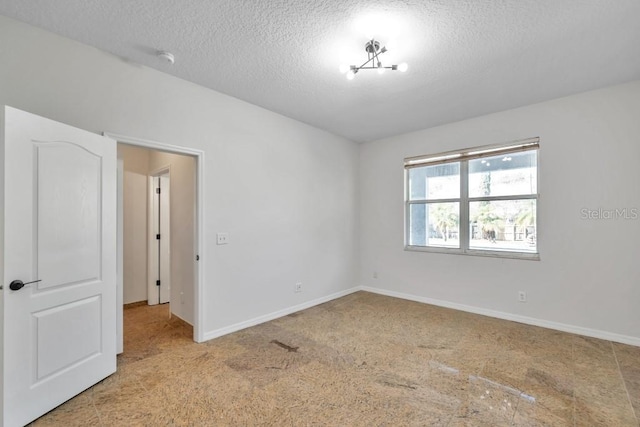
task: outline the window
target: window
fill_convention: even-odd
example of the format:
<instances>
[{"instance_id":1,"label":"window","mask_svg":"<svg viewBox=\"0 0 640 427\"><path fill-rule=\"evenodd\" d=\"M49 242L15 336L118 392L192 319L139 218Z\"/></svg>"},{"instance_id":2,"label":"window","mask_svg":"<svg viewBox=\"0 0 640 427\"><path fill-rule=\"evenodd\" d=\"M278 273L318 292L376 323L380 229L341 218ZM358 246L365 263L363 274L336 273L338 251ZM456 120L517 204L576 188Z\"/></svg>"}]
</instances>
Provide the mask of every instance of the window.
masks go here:
<instances>
[{"instance_id":1,"label":"window","mask_svg":"<svg viewBox=\"0 0 640 427\"><path fill-rule=\"evenodd\" d=\"M483 147L405 159L406 187L405 195L406 227L405 245L407 249L486 255L537 258L538 147L540 139L535 138L499 146Z\"/></svg>"}]
</instances>

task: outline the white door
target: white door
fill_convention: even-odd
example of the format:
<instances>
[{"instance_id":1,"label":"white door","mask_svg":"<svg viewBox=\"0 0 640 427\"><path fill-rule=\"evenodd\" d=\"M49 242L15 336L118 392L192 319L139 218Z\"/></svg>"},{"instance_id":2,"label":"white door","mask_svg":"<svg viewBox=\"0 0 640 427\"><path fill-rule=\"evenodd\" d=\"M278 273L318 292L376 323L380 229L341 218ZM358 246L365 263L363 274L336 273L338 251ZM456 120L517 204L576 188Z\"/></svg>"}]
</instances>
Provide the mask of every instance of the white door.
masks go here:
<instances>
[{"instance_id":1,"label":"white door","mask_svg":"<svg viewBox=\"0 0 640 427\"><path fill-rule=\"evenodd\" d=\"M4 200L0 197L3 233L0 253L3 287L0 298L2 329L2 424L6 427L24 425L76 395L114 372L116 366L116 142L107 138L5 106L0 151L2 172L0 190L4 192ZM16 280L25 282L40 280L14 291L19 285Z\"/></svg>"},{"instance_id":2,"label":"white door","mask_svg":"<svg viewBox=\"0 0 640 427\"><path fill-rule=\"evenodd\" d=\"M166 173L159 176L155 176L151 177L151 188L152 193L150 214L151 214L150 222L152 228L149 258L149 269L148 304L152 305L168 303L170 300L170 265L171 261L170 254L170 175Z\"/></svg>"}]
</instances>

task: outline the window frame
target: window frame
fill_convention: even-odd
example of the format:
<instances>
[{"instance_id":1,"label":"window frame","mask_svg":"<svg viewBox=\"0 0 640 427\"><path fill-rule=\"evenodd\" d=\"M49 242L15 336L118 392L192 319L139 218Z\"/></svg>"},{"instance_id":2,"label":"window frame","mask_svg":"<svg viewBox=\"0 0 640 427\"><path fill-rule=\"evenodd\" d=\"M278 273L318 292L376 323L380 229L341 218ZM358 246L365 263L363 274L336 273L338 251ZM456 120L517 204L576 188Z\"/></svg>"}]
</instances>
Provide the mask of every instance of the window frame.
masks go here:
<instances>
[{"instance_id":1,"label":"window frame","mask_svg":"<svg viewBox=\"0 0 640 427\"><path fill-rule=\"evenodd\" d=\"M441 253L464 255L533 260L540 260L539 234L540 224L539 210L540 190L540 154L539 137L535 137L506 143L489 145L422 156L409 157L404 159L404 250L409 251ZM509 250L499 250L471 248L469 213L471 202L487 202L506 200L535 200L536 236L536 252ZM469 161L476 159L536 150L536 194L469 197ZM459 203L458 235L459 247L455 248L443 246L428 246L410 245L411 224L410 219L412 205L428 205L437 203ZM458 198L426 199L411 200L409 171L414 168L454 163L459 163L460 191Z\"/></svg>"}]
</instances>

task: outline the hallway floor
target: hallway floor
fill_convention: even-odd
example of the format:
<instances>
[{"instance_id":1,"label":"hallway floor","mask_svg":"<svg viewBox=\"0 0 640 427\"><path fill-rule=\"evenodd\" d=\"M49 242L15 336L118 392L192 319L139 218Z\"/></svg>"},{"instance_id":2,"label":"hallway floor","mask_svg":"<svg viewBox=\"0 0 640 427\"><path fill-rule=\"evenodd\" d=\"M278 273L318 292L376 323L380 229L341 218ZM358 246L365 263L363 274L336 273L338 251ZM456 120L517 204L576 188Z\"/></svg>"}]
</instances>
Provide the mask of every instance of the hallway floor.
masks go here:
<instances>
[{"instance_id":1,"label":"hallway floor","mask_svg":"<svg viewBox=\"0 0 640 427\"><path fill-rule=\"evenodd\" d=\"M167 305L125 308L125 345L116 373L34 422L33 426L205 426L232 425L297 426L301 425L332 426L637 426L640 413L640 348L363 292L358 293L201 344L193 343L191 327L175 317L170 319Z\"/></svg>"}]
</instances>

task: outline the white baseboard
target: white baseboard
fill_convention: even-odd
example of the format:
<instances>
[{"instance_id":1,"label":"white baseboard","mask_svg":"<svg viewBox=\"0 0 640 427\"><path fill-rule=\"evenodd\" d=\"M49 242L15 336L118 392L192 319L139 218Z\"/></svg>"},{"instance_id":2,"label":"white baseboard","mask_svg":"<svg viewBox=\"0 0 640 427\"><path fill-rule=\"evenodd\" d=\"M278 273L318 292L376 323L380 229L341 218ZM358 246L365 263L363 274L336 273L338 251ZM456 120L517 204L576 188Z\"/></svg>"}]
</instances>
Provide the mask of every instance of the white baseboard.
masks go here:
<instances>
[{"instance_id":1,"label":"white baseboard","mask_svg":"<svg viewBox=\"0 0 640 427\"><path fill-rule=\"evenodd\" d=\"M194 325L190 322L185 319L181 316L173 312L170 313L172 317L175 317L179 319L184 322L193 327Z\"/></svg>"},{"instance_id":2,"label":"white baseboard","mask_svg":"<svg viewBox=\"0 0 640 427\"><path fill-rule=\"evenodd\" d=\"M635 346L640 346L640 338L636 337L623 335L610 332L592 329L524 316L482 308L440 300L392 291L364 286L359 286L360 290L387 296L429 304L487 316L526 324L595 338L602 339Z\"/></svg>"},{"instance_id":3,"label":"white baseboard","mask_svg":"<svg viewBox=\"0 0 640 427\"><path fill-rule=\"evenodd\" d=\"M524 316L488 309L408 294L364 286L359 286L300 304L212 331L204 333L203 342L266 322L351 294L360 291L364 291L397 298L448 308L510 321L591 337L640 347L640 338L572 325Z\"/></svg>"},{"instance_id":4,"label":"white baseboard","mask_svg":"<svg viewBox=\"0 0 640 427\"><path fill-rule=\"evenodd\" d=\"M316 306L345 296L356 292L360 290L360 287L356 287L319 298L274 312L218 329L212 331L204 332L203 341L209 340L266 322L288 315L292 313Z\"/></svg>"}]
</instances>

